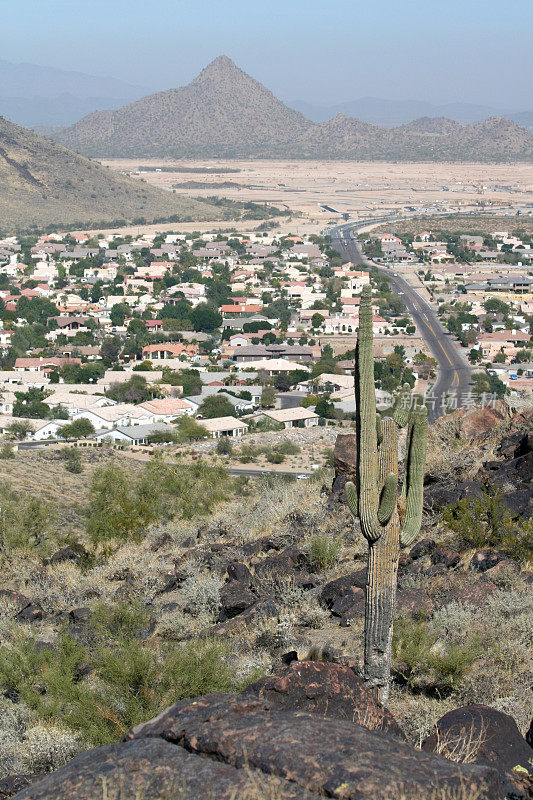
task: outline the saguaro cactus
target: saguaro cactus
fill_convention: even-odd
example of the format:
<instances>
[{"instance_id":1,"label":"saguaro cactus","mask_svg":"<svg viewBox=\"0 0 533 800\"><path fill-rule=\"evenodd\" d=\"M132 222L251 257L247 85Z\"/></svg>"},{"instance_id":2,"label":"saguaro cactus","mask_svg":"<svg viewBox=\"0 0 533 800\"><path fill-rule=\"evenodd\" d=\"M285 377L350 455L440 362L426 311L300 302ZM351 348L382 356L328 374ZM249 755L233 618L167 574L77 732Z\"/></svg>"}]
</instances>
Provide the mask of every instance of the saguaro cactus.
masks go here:
<instances>
[{"instance_id":1,"label":"saguaro cactus","mask_svg":"<svg viewBox=\"0 0 533 800\"><path fill-rule=\"evenodd\" d=\"M345 488L349 508L360 521L363 535L368 541L368 567L365 597L365 632L364 679L375 690L377 698L383 703L387 702L389 691L393 619L400 549L413 543L420 531L423 500L423 482L427 429L427 407L413 405L409 386L405 385L396 402L392 416L382 418L376 412L374 375L371 286L365 286L362 292L355 360L356 434L357 444L356 483L348 482ZM398 493L398 432L406 425L407 429L404 478L402 488Z\"/></svg>"}]
</instances>

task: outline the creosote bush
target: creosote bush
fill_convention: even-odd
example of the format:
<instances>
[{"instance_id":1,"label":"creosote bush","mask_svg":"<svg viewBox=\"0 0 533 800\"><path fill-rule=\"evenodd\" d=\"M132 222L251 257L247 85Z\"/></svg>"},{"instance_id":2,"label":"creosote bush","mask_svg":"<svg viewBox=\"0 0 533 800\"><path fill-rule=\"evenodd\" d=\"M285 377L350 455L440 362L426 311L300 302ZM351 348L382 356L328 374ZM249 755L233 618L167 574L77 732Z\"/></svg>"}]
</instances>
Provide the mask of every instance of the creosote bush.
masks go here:
<instances>
[{"instance_id":1,"label":"creosote bush","mask_svg":"<svg viewBox=\"0 0 533 800\"><path fill-rule=\"evenodd\" d=\"M396 672L413 688L427 688L432 692L443 696L458 688L462 679L479 655L479 640L473 636L468 642L445 644L440 641L438 635L425 620L414 620L410 617L402 617L395 622L393 642L393 650Z\"/></svg>"},{"instance_id":2,"label":"creosote bush","mask_svg":"<svg viewBox=\"0 0 533 800\"><path fill-rule=\"evenodd\" d=\"M14 693L44 723L61 719L64 726L79 737L84 746L95 746L116 741L132 726L149 719L177 700L217 691L228 692L240 689L233 669L227 661L228 650L223 643L206 641L182 644L179 648L159 646L153 641L145 641L140 638L149 624L148 614L140 608L121 604L97 609L87 625L86 637L91 646L82 643L66 628L52 647L42 647L34 637L28 637L21 631L9 642L0 647L0 691Z\"/></svg>"},{"instance_id":3,"label":"creosote bush","mask_svg":"<svg viewBox=\"0 0 533 800\"><path fill-rule=\"evenodd\" d=\"M525 562L533 557L533 521L523 519L515 520L504 501L502 492L497 490L491 493L485 492L482 497L463 498L457 504L446 507L443 513L444 522L457 536L461 545L467 548L499 547L504 549L513 557Z\"/></svg>"},{"instance_id":4,"label":"creosote bush","mask_svg":"<svg viewBox=\"0 0 533 800\"><path fill-rule=\"evenodd\" d=\"M172 519L191 519L196 516L210 513L215 505L227 499L233 488L233 481L222 467L207 466L200 461L190 465L172 465L155 456L140 475L132 475L119 465L113 463L95 470L90 488L89 509L87 528L93 544L105 546L114 540L140 540L150 524Z\"/></svg>"},{"instance_id":5,"label":"creosote bush","mask_svg":"<svg viewBox=\"0 0 533 800\"><path fill-rule=\"evenodd\" d=\"M341 546L341 538L328 535L318 535L311 538L309 545L309 561L314 572L323 572L333 567L338 558Z\"/></svg>"}]
</instances>

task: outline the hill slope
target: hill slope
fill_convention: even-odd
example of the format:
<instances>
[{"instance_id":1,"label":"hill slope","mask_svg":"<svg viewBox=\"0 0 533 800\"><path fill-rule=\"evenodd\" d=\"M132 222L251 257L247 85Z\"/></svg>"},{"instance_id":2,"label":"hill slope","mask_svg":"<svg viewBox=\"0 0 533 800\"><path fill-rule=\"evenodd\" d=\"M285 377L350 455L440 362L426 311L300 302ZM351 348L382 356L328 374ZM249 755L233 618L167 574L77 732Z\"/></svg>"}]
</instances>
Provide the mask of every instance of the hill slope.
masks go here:
<instances>
[{"instance_id":1,"label":"hill slope","mask_svg":"<svg viewBox=\"0 0 533 800\"><path fill-rule=\"evenodd\" d=\"M58 141L87 155L100 156L216 156L231 157L271 151L274 144L283 148L312 125L300 113L288 108L264 87L242 71L227 56L220 56L211 63L187 86L147 96L130 105L114 111L97 112L86 117L57 136Z\"/></svg>"},{"instance_id":2,"label":"hill slope","mask_svg":"<svg viewBox=\"0 0 533 800\"><path fill-rule=\"evenodd\" d=\"M198 220L219 218L222 212L209 204L161 191L145 184L119 175L100 165L92 162L33 132L15 125L0 117L0 231L7 232L20 229L84 225L123 220L129 222L143 218L148 221L158 218L170 218Z\"/></svg>"},{"instance_id":3,"label":"hill slope","mask_svg":"<svg viewBox=\"0 0 533 800\"><path fill-rule=\"evenodd\" d=\"M268 90L241 70L227 56L220 56L209 65L187 86L148 96L118 110L95 112L53 136L64 145L90 156L103 157L250 157L332 158L420 160L485 160L489 161L530 160L533 156L533 135L509 120L497 117L472 125L463 125L445 118L424 118L392 129L379 127L341 114L326 122L315 124L282 103Z\"/></svg>"}]
</instances>

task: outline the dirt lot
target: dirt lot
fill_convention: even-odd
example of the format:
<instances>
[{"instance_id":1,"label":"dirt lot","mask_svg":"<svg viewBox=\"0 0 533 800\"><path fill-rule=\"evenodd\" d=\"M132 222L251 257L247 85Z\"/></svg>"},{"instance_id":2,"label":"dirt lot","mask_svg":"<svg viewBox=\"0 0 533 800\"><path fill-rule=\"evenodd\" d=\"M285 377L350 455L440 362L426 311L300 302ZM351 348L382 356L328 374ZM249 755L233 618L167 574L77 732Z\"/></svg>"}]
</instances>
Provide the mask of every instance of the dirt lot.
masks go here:
<instances>
[{"instance_id":1,"label":"dirt lot","mask_svg":"<svg viewBox=\"0 0 533 800\"><path fill-rule=\"evenodd\" d=\"M529 164L461 164L301 161L192 161L182 162L147 160L113 159L101 161L118 171L135 172L140 166L165 167L165 172L144 172L140 177L152 184L169 190L175 185L194 181L194 188L182 186L174 191L195 196L221 196L236 200L269 203L288 208L298 217L288 228L299 228L300 232L318 230L339 218L339 214L348 213L354 218L365 218L369 215L401 210L408 206L427 209L435 206L447 208L451 211L473 207L480 202L497 206L522 205L533 202L533 166ZM240 170L229 175L216 173L222 166ZM185 167L206 170L195 173L179 171ZM322 205L332 208L337 214L323 209ZM182 224L175 229L185 230L188 226ZM227 187L228 180L239 187ZM288 224L281 222L282 229ZM204 188L195 184L206 184Z\"/></svg>"}]
</instances>

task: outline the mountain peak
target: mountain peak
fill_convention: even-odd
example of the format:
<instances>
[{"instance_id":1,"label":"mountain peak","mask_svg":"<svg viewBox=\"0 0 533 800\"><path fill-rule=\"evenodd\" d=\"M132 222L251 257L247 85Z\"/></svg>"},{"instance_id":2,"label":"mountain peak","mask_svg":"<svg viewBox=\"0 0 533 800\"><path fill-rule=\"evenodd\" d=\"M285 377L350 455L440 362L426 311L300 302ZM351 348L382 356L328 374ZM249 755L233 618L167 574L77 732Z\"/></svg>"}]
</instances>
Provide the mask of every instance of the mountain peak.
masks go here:
<instances>
[{"instance_id":1,"label":"mountain peak","mask_svg":"<svg viewBox=\"0 0 533 800\"><path fill-rule=\"evenodd\" d=\"M206 79L215 79L230 76L235 76L236 74L245 75L243 71L239 69L233 60L226 55L222 54L209 63L199 74L193 81L193 84Z\"/></svg>"}]
</instances>

